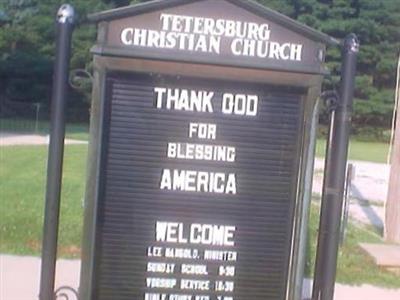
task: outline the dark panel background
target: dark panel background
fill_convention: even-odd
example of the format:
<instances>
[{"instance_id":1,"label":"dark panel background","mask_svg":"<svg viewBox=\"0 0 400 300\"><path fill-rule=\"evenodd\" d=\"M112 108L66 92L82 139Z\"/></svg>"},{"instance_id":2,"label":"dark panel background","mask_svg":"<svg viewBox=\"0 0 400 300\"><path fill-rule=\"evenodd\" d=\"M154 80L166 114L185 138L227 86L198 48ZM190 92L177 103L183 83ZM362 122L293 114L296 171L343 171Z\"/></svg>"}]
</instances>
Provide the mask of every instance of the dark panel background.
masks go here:
<instances>
[{"instance_id":1,"label":"dark panel background","mask_svg":"<svg viewBox=\"0 0 400 300\"><path fill-rule=\"evenodd\" d=\"M114 74L107 79L107 99L109 108L106 116L105 157L101 173L103 192L99 200L98 241L96 258L97 272L95 288L95 300L142 300L145 292L167 292L162 290L146 289L146 277L169 277L180 278L180 274L170 275L146 273L147 247L158 245L155 241L155 221L231 225L236 226L235 247L209 247L171 244L172 247L190 247L198 249L235 250L238 254L235 278L235 292L222 295L232 295L235 300L285 299L286 281L289 260L292 220L295 200L302 118L302 97L298 94L274 90L266 86L222 82L199 81L155 76ZM203 170L236 174L237 194L233 195L159 190L159 184L163 168L190 170ZM214 90L214 114L159 109L155 107L154 86ZM166 154L167 142L184 142L236 146L236 163L167 159ZM223 92L257 94L259 99L258 117L228 116L221 113L221 100ZM188 139L188 127L190 122L217 123L217 140ZM220 263L207 261L210 275L206 279L224 279L217 276L217 267ZM204 261L159 259L168 262L204 263ZM201 279L203 276L185 276L185 278ZM195 294L218 295L213 292Z\"/></svg>"}]
</instances>

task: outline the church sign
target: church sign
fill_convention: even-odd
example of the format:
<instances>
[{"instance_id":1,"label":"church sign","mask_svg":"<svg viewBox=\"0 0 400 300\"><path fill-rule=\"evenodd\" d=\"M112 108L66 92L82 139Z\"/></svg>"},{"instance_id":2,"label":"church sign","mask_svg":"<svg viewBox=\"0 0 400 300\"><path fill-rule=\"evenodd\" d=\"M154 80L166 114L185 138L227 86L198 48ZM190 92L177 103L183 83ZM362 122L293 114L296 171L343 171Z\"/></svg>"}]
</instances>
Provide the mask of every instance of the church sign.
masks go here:
<instances>
[{"instance_id":1,"label":"church sign","mask_svg":"<svg viewBox=\"0 0 400 300\"><path fill-rule=\"evenodd\" d=\"M294 262L299 250L296 238L306 185L302 178L310 164L306 158L313 147L309 144L311 120L322 78L325 44L332 42L328 37L272 11L248 1L228 0L174 1L157 1L100 13L90 17L99 24L98 42L93 48L95 72L92 112L90 159L85 212L85 230L80 293L83 300L234 300L289 299L296 267Z\"/></svg>"}]
</instances>

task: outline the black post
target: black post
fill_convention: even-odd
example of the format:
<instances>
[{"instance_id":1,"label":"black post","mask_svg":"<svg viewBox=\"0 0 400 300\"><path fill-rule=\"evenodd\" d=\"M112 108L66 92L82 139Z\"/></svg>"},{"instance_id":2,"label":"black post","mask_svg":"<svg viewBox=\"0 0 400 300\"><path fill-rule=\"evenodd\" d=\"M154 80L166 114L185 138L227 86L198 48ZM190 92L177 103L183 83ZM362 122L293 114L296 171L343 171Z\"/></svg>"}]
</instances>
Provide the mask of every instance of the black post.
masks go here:
<instances>
[{"instance_id":1,"label":"black post","mask_svg":"<svg viewBox=\"0 0 400 300\"><path fill-rule=\"evenodd\" d=\"M345 38L342 53L341 85L339 99L336 109L332 112L326 156L325 168L318 242L312 300L332 300L334 295L338 251L340 236L340 225L342 212L344 189L351 121L355 80L357 55L359 50L359 43L356 35L350 34Z\"/></svg>"},{"instance_id":2,"label":"black post","mask_svg":"<svg viewBox=\"0 0 400 300\"><path fill-rule=\"evenodd\" d=\"M44 221L41 270L40 293L40 300L54 300L54 287L57 250L59 215L62 174L62 168L64 147L65 127L65 108L66 104L71 42L75 14L72 6L65 4L60 7L57 16L57 36L56 53L53 80L53 87L51 109L51 125L47 172L46 200Z\"/></svg>"}]
</instances>

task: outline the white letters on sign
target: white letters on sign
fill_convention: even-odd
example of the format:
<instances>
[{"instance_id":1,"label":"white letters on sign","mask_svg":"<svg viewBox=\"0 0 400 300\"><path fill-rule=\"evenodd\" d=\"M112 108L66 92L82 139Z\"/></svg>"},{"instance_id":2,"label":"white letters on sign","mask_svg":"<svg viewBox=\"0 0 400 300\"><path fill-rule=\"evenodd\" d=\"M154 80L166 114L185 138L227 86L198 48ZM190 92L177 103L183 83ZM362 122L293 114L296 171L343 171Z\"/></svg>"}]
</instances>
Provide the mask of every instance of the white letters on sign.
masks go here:
<instances>
[{"instance_id":1,"label":"white letters on sign","mask_svg":"<svg viewBox=\"0 0 400 300\"><path fill-rule=\"evenodd\" d=\"M234 162L236 155L236 151L235 147L219 145L192 144L192 143L168 143L167 148L167 157L176 159L201 160L211 161Z\"/></svg>"},{"instance_id":2,"label":"white letters on sign","mask_svg":"<svg viewBox=\"0 0 400 300\"><path fill-rule=\"evenodd\" d=\"M225 114L243 115L252 116L256 116L258 107L258 95L254 95L234 94L226 93L223 95L222 106L222 112Z\"/></svg>"},{"instance_id":3,"label":"white letters on sign","mask_svg":"<svg viewBox=\"0 0 400 300\"><path fill-rule=\"evenodd\" d=\"M154 89L156 96L156 106L158 109L163 108L170 110L178 110L200 112L205 112L212 113L213 111L212 99L214 95L214 92L206 91L199 91L183 89L171 89L159 87L155 87Z\"/></svg>"},{"instance_id":4,"label":"white letters on sign","mask_svg":"<svg viewBox=\"0 0 400 300\"><path fill-rule=\"evenodd\" d=\"M190 123L189 126L189 137L191 138L195 137L201 139L216 139L216 125L214 124L194 123Z\"/></svg>"},{"instance_id":5,"label":"white letters on sign","mask_svg":"<svg viewBox=\"0 0 400 300\"><path fill-rule=\"evenodd\" d=\"M167 222L156 221L156 242L179 243L187 244L185 243L219 246L229 246L231 247L235 245L234 240L235 226L230 226L206 224L191 224L186 232L186 237L184 233L185 229L183 223ZM205 272L201 266L186 265L186 270L196 268ZM162 266L155 265L151 265L152 269L159 268L167 268L168 266L160 265Z\"/></svg>"},{"instance_id":6,"label":"white letters on sign","mask_svg":"<svg viewBox=\"0 0 400 300\"><path fill-rule=\"evenodd\" d=\"M207 268L207 266L205 265L184 264L183 264L181 266L181 273L184 274L203 275L208 275Z\"/></svg>"},{"instance_id":7,"label":"white letters on sign","mask_svg":"<svg viewBox=\"0 0 400 300\"><path fill-rule=\"evenodd\" d=\"M172 49L182 51L198 52L219 55L221 54L222 39L226 39L230 45L229 49L233 56L239 56L265 58L276 60L289 61L302 61L303 45L292 42L280 43L271 40L271 31L268 24L264 23L260 24L252 22L246 22L230 20L187 16L161 13L160 18L160 30L154 30L130 27L124 28L121 32L120 40L125 46L161 49Z\"/></svg>"},{"instance_id":8,"label":"white letters on sign","mask_svg":"<svg viewBox=\"0 0 400 300\"><path fill-rule=\"evenodd\" d=\"M180 288L182 289L207 291L208 290L210 290L210 281L206 280L196 280L182 279L181 282Z\"/></svg>"},{"instance_id":9,"label":"white letters on sign","mask_svg":"<svg viewBox=\"0 0 400 300\"><path fill-rule=\"evenodd\" d=\"M147 287L152 288L162 288L171 289L175 287L177 283L177 281L176 279L158 278L148 278L146 279Z\"/></svg>"},{"instance_id":10,"label":"white letters on sign","mask_svg":"<svg viewBox=\"0 0 400 300\"><path fill-rule=\"evenodd\" d=\"M236 194L237 191L236 186L236 176L233 172L228 174L219 172L191 171L193 170L176 170L164 169L162 172L160 184L160 189L179 191L198 192L204 192L226 194Z\"/></svg>"},{"instance_id":11,"label":"white letters on sign","mask_svg":"<svg viewBox=\"0 0 400 300\"><path fill-rule=\"evenodd\" d=\"M148 262L147 267L147 271L150 272L161 273L165 273L169 274L170 273L174 273L175 265L174 263L162 263Z\"/></svg>"}]
</instances>

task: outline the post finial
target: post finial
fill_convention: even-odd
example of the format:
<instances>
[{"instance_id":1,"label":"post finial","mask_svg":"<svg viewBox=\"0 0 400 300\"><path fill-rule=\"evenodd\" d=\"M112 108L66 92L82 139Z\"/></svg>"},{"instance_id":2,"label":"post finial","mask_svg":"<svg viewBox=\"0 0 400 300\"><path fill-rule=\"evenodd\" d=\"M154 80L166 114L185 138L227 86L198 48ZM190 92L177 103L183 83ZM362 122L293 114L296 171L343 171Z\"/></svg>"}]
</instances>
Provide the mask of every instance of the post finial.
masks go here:
<instances>
[{"instance_id":1,"label":"post finial","mask_svg":"<svg viewBox=\"0 0 400 300\"><path fill-rule=\"evenodd\" d=\"M360 44L359 40L356 34L352 33L351 33L347 35L344 41L344 47L345 51L349 51L351 52L358 53L359 52Z\"/></svg>"},{"instance_id":2,"label":"post finial","mask_svg":"<svg viewBox=\"0 0 400 300\"><path fill-rule=\"evenodd\" d=\"M75 12L74 7L68 4L64 4L62 5L61 5L57 13L57 22L61 23L65 23L68 22L72 24L74 24L75 20Z\"/></svg>"}]
</instances>

